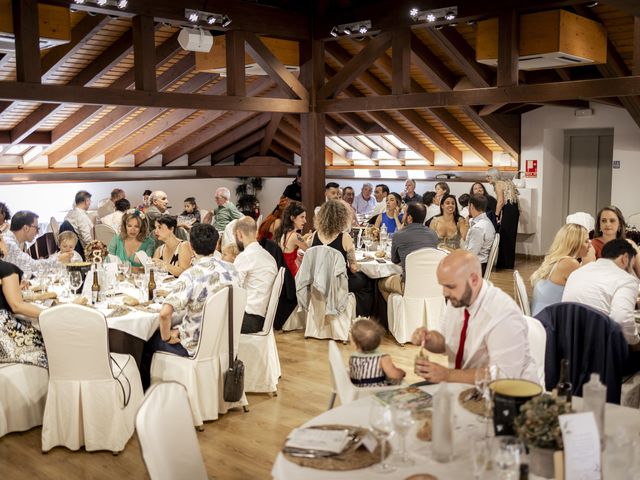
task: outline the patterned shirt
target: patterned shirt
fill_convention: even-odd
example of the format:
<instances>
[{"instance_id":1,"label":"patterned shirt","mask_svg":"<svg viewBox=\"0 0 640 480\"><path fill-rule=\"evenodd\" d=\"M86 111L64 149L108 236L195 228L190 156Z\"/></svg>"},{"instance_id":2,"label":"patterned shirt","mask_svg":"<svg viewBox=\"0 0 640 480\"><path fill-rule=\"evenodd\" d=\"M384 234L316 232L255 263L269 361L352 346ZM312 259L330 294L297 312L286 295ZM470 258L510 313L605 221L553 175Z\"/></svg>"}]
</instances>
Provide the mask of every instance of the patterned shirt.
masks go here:
<instances>
[{"instance_id":1,"label":"patterned shirt","mask_svg":"<svg viewBox=\"0 0 640 480\"><path fill-rule=\"evenodd\" d=\"M349 371L351 380L354 385L361 387L365 387L382 386L386 385L386 376L381 364L381 358L386 355L377 351L370 352L355 352L350 356L349 363Z\"/></svg>"},{"instance_id":2,"label":"patterned shirt","mask_svg":"<svg viewBox=\"0 0 640 480\"><path fill-rule=\"evenodd\" d=\"M229 202L225 204L217 207L214 212L215 216L215 220L213 226L220 232L224 231L225 227L234 219L238 219L244 216L237 208L233 203Z\"/></svg>"},{"instance_id":3,"label":"patterned shirt","mask_svg":"<svg viewBox=\"0 0 640 480\"><path fill-rule=\"evenodd\" d=\"M224 264L210 256L195 259L193 266L182 273L172 291L165 299L164 304L169 304L182 317L182 321L178 326L181 343L191 356L195 355L200 337L204 306L209 296L228 285L233 284L237 285L237 278L235 270L231 264Z\"/></svg>"},{"instance_id":4,"label":"patterned shirt","mask_svg":"<svg viewBox=\"0 0 640 480\"><path fill-rule=\"evenodd\" d=\"M4 261L14 264L24 272L23 278L27 280L35 273L38 267L55 265L58 263L57 256L55 258L41 259L36 260L27 253L24 252L13 232L8 231L3 234L4 241L7 246L7 253L4 258Z\"/></svg>"}]
</instances>

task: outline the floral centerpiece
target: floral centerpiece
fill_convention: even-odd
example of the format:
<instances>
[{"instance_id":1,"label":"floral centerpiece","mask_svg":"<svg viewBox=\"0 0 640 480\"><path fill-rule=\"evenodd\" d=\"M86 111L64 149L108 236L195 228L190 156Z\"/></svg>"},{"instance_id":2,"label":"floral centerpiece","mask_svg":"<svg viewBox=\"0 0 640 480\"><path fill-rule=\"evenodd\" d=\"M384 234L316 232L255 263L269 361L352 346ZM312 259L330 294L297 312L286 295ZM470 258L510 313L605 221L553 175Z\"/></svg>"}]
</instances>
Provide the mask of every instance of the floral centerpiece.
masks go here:
<instances>
[{"instance_id":1,"label":"floral centerpiece","mask_svg":"<svg viewBox=\"0 0 640 480\"><path fill-rule=\"evenodd\" d=\"M563 450L562 434L559 422L559 415L573 413L570 403L551 395L545 394L533 398L522 405L519 415L515 418L514 425L517 436L529 447L531 455L530 467L532 473L548 478L554 478L553 454L554 450Z\"/></svg>"},{"instance_id":2,"label":"floral centerpiece","mask_svg":"<svg viewBox=\"0 0 640 480\"><path fill-rule=\"evenodd\" d=\"M94 240L86 245L84 250L87 261L97 265L102 264L107 257L109 253L106 245L102 242L98 240Z\"/></svg>"}]
</instances>

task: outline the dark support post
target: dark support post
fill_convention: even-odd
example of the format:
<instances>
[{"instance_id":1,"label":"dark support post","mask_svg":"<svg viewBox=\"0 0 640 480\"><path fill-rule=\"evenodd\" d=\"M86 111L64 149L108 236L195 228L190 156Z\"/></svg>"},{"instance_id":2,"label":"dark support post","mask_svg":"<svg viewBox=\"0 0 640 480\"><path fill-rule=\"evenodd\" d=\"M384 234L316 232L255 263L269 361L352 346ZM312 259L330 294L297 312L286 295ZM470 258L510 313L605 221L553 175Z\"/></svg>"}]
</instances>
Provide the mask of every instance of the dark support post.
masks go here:
<instances>
[{"instance_id":1,"label":"dark support post","mask_svg":"<svg viewBox=\"0 0 640 480\"><path fill-rule=\"evenodd\" d=\"M38 5L36 0L11 0L12 11L15 40L16 68L16 77L18 82L41 83L41 69L39 39L39 24Z\"/></svg>"},{"instance_id":2,"label":"dark support post","mask_svg":"<svg viewBox=\"0 0 640 480\"><path fill-rule=\"evenodd\" d=\"M155 35L154 20L152 17L139 15L134 17L132 22L133 28L134 62L134 70L135 86L136 90L148 91L157 92L156 72L155 45Z\"/></svg>"},{"instance_id":3,"label":"dark support post","mask_svg":"<svg viewBox=\"0 0 640 480\"><path fill-rule=\"evenodd\" d=\"M301 120L302 200L307 210L308 228L313 225L313 209L324 201L325 167L325 114L316 111L317 92L323 84L325 76L324 59L324 45L322 41L312 40L300 42L300 63L301 69L300 80L308 90L310 103L309 113L301 113Z\"/></svg>"}]
</instances>

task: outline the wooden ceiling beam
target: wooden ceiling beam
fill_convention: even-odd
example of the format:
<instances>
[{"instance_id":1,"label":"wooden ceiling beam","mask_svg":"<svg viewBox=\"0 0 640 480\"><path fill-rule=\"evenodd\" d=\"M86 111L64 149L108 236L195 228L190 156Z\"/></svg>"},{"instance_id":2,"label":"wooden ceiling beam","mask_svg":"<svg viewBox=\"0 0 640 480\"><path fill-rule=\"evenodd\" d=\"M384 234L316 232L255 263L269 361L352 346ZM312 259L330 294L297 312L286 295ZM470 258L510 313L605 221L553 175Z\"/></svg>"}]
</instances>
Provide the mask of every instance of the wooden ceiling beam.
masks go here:
<instances>
[{"instance_id":1,"label":"wooden ceiling beam","mask_svg":"<svg viewBox=\"0 0 640 480\"><path fill-rule=\"evenodd\" d=\"M66 84L60 87L67 89L70 93L81 91L78 87L89 84L102 76L123 59L130 51L132 38L131 31L127 31L120 38ZM17 124L12 130L12 142L15 144L35 130L52 115L62 108L64 103L76 103L71 99L56 101L47 101L46 93L42 98L33 100L44 102L38 108ZM17 89L28 88L28 84L16 82ZM50 88L54 85L40 85L40 87ZM11 100L21 100L21 98L14 98ZM104 89L90 89L99 91Z\"/></svg>"},{"instance_id":2,"label":"wooden ceiling beam","mask_svg":"<svg viewBox=\"0 0 640 480\"><path fill-rule=\"evenodd\" d=\"M286 149L299 155L301 155L301 145L280 132L279 130L274 136L273 141Z\"/></svg>"},{"instance_id":3,"label":"wooden ceiling beam","mask_svg":"<svg viewBox=\"0 0 640 480\"><path fill-rule=\"evenodd\" d=\"M225 130L220 132L216 137L189 153L188 158L189 165L193 165L209 155L216 154L220 151L239 141L248 135L262 129L269 123L271 115L267 113L263 113L258 115L247 121L242 121L234 123L228 122Z\"/></svg>"},{"instance_id":4,"label":"wooden ceiling beam","mask_svg":"<svg viewBox=\"0 0 640 480\"><path fill-rule=\"evenodd\" d=\"M289 166L283 162L282 165L245 165L246 161L240 164L232 166L228 165L212 166L196 166L197 178L227 178L250 177L258 176L263 177L289 177Z\"/></svg>"},{"instance_id":5,"label":"wooden ceiling beam","mask_svg":"<svg viewBox=\"0 0 640 480\"><path fill-rule=\"evenodd\" d=\"M519 58L519 14L513 9L505 9L501 14L499 18L498 37L499 35L498 48L497 86L510 86L517 85L519 81L519 72L518 68Z\"/></svg>"},{"instance_id":6,"label":"wooden ceiling beam","mask_svg":"<svg viewBox=\"0 0 640 480\"><path fill-rule=\"evenodd\" d=\"M346 149L330 138L326 138L325 143L326 147L339 156L343 158L347 158L348 151Z\"/></svg>"},{"instance_id":7,"label":"wooden ceiling beam","mask_svg":"<svg viewBox=\"0 0 640 480\"><path fill-rule=\"evenodd\" d=\"M371 124L366 121L356 114L352 113L341 113L339 116L341 119L347 125L354 129L357 133L362 134L366 134L367 130L370 128Z\"/></svg>"},{"instance_id":8,"label":"wooden ceiling beam","mask_svg":"<svg viewBox=\"0 0 640 480\"><path fill-rule=\"evenodd\" d=\"M87 87L79 88L66 85L36 85L19 82L2 82L3 88L0 92L0 99L30 101L49 103L66 103L86 105L106 105L140 107L182 108L191 109L234 111L302 113L309 111L309 104L306 100L275 98L215 96L197 94L183 94L168 92L123 91L110 88L93 88Z\"/></svg>"},{"instance_id":9,"label":"wooden ceiling beam","mask_svg":"<svg viewBox=\"0 0 640 480\"><path fill-rule=\"evenodd\" d=\"M634 24L633 47L633 64L632 75L636 76L640 74L640 11L634 18Z\"/></svg>"},{"instance_id":10,"label":"wooden ceiling beam","mask_svg":"<svg viewBox=\"0 0 640 480\"><path fill-rule=\"evenodd\" d=\"M411 92L411 78L410 74L411 58L411 30L407 27L400 27L392 30L392 88L391 90L393 94L402 94Z\"/></svg>"},{"instance_id":11,"label":"wooden ceiling beam","mask_svg":"<svg viewBox=\"0 0 640 480\"><path fill-rule=\"evenodd\" d=\"M373 153L373 149L355 137L345 137L341 139L341 140L348 144L352 148L357 152L369 159L372 158Z\"/></svg>"},{"instance_id":12,"label":"wooden ceiling beam","mask_svg":"<svg viewBox=\"0 0 640 480\"><path fill-rule=\"evenodd\" d=\"M284 65L255 34L249 32L245 32L246 49L250 55L258 64L276 83L289 98L297 98L308 101L309 97L308 91L302 84ZM241 62L244 66L244 57Z\"/></svg>"},{"instance_id":13,"label":"wooden ceiling beam","mask_svg":"<svg viewBox=\"0 0 640 480\"><path fill-rule=\"evenodd\" d=\"M227 96L246 96L245 64L245 42L244 40L245 32L232 30L225 33L226 57L227 91Z\"/></svg>"},{"instance_id":14,"label":"wooden ceiling beam","mask_svg":"<svg viewBox=\"0 0 640 480\"><path fill-rule=\"evenodd\" d=\"M119 123L136 109L129 107L117 107L57 148L48 155L49 166L54 166L68 156L73 154L94 138ZM166 89L193 69L195 65L195 56L191 54L184 57L158 77L157 84L161 91ZM173 50L172 45L164 47L160 46L157 51L157 66L164 64L167 59L167 50ZM84 116L91 118L99 109L93 113L89 110L83 110L82 108L68 119L74 122L80 122ZM66 128L64 122L57 128ZM121 138L111 136L112 140L120 140ZM55 141L56 128L53 132L53 140ZM133 87L135 83L129 83L128 87ZM121 76L119 83L124 83ZM97 154L107 153L103 150ZM131 82L135 81L131 77Z\"/></svg>"},{"instance_id":15,"label":"wooden ceiling beam","mask_svg":"<svg viewBox=\"0 0 640 480\"><path fill-rule=\"evenodd\" d=\"M42 145L46 146L51 144L51 132L39 131L31 134L22 140L22 141L19 145ZM0 131L0 146L5 146L11 145L10 134L10 130Z\"/></svg>"},{"instance_id":16,"label":"wooden ceiling beam","mask_svg":"<svg viewBox=\"0 0 640 480\"><path fill-rule=\"evenodd\" d=\"M449 107L479 105L494 103L541 103L565 100L598 98L615 96L619 97L636 96L640 94L640 76L579 80L541 84L521 85L510 87L501 87L479 88L442 92L422 93L325 100L319 103L319 110L328 113L357 112L369 112L382 110Z\"/></svg>"},{"instance_id":17,"label":"wooden ceiling beam","mask_svg":"<svg viewBox=\"0 0 640 480\"><path fill-rule=\"evenodd\" d=\"M454 27L445 27L441 29L431 28L422 28L448 55L460 68L473 84L479 87L488 87L492 86L493 80L493 73L490 68L475 61L475 51Z\"/></svg>"},{"instance_id":18,"label":"wooden ceiling beam","mask_svg":"<svg viewBox=\"0 0 640 480\"><path fill-rule=\"evenodd\" d=\"M255 2L236 0L232 1L224 0L207 0L205 4L200 0L163 1L159 0L130 0L125 10L121 10L114 7L107 6L101 7L90 3L78 4L73 0L42 0L43 3L59 4L71 6L78 11L83 11L106 15L114 15L122 17L132 17L136 15L144 15L154 17L157 22L165 22L175 25L190 26L190 22L185 18L185 9L204 10L209 12L228 15L232 20L232 24L226 28L214 25L211 29L222 31L231 29L247 31L278 38L301 39L308 39L310 35L310 23L307 16L297 12L293 9L275 8L270 5L261 5Z\"/></svg>"},{"instance_id":19,"label":"wooden ceiling beam","mask_svg":"<svg viewBox=\"0 0 640 480\"><path fill-rule=\"evenodd\" d=\"M37 0L11 0L13 27L15 38L16 76L18 82L35 83L41 83L41 73L39 35L39 24L38 5Z\"/></svg>"},{"instance_id":20,"label":"wooden ceiling beam","mask_svg":"<svg viewBox=\"0 0 640 480\"><path fill-rule=\"evenodd\" d=\"M153 17L142 15L136 15L132 20L134 61L134 70L135 86L136 90L153 92L157 90L155 60L154 56L147 53L155 50L155 33Z\"/></svg>"},{"instance_id":21,"label":"wooden ceiling beam","mask_svg":"<svg viewBox=\"0 0 640 480\"><path fill-rule=\"evenodd\" d=\"M249 148L257 144L258 147L264 136L264 130L259 130L245 137L226 148L211 155L211 164L214 165L237 153Z\"/></svg>"},{"instance_id":22,"label":"wooden ceiling beam","mask_svg":"<svg viewBox=\"0 0 640 480\"><path fill-rule=\"evenodd\" d=\"M357 54L344 63L341 69L332 76L318 91L318 99L325 99L333 96L342 91L369 68L375 59L377 58L391 46L391 35L388 31L380 34L372 40ZM330 43L324 48L334 47L338 49L341 48L337 43Z\"/></svg>"},{"instance_id":23,"label":"wooden ceiling beam","mask_svg":"<svg viewBox=\"0 0 640 480\"><path fill-rule=\"evenodd\" d=\"M96 115L101 111L102 106L85 105L70 116L53 129L53 135L52 139L54 143ZM174 56L181 48L177 41L177 35L173 35L155 49L156 61L156 67L160 67ZM114 81L110 88L117 89L130 89L135 88L135 75L132 67L120 77ZM161 27L156 25L156 29Z\"/></svg>"},{"instance_id":24,"label":"wooden ceiling beam","mask_svg":"<svg viewBox=\"0 0 640 480\"><path fill-rule=\"evenodd\" d=\"M145 127L156 119L165 112L165 109L159 108L147 108L135 117L116 129L110 132L106 136L83 151L77 156L78 166L82 166L98 156L105 153L112 147L124 139L134 136L137 131ZM205 73L201 73L196 75L178 87L175 91L180 92L188 93L196 91L206 84L211 78L211 74ZM174 74L173 83L179 80L189 72L181 69ZM105 165L110 165L105 162Z\"/></svg>"},{"instance_id":25,"label":"wooden ceiling beam","mask_svg":"<svg viewBox=\"0 0 640 480\"><path fill-rule=\"evenodd\" d=\"M393 158L398 158L400 150L394 145L382 136L380 135L371 135L367 137L367 138L376 145Z\"/></svg>"},{"instance_id":26,"label":"wooden ceiling beam","mask_svg":"<svg viewBox=\"0 0 640 480\"><path fill-rule=\"evenodd\" d=\"M293 164L294 160L294 152L276 143L274 134L274 140L270 147L270 151L274 154L279 158L289 163Z\"/></svg>"},{"instance_id":27,"label":"wooden ceiling beam","mask_svg":"<svg viewBox=\"0 0 640 480\"><path fill-rule=\"evenodd\" d=\"M457 164L461 164L462 160L462 152L416 112L404 110L396 112L401 115L417 129L432 143L446 155L453 159ZM358 79L366 88L370 90L376 95L385 96L390 94L389 88L369 72L363 72ZM334 59L344 65L348 57L348 53L336 44L326 47L326 50ZM384 52L377 57L388 58ZM392 65L387 71L392 71ZM386 110L394 110L392 107Z\"/></svg>"},{"instance_id":28,"label":"wooden ceiling beam","mask_svg":"<svg viewBox=\"0 0 640 480\"><path fill-rule=\"evenodd\" d=\"M142 151L135 154L136 164L142 163L152 156L161 153L163 158L163 165L166 165L185 155L211 140L225 130L227 123L234 123L252 118L257 114L253 112L231 112L223 123L216 120L229 112L222 111L206 111L184 125L172 131L170 135L162 139L156 144L151 144ZM248 95L261 95L274 87L270 77L263 77L252 84L249 88ZM271 91L269 95L275 94Z\"/></svg>"},{"instance_id":29,"label":"wooden ceiling beam","mask_svg":"<svg viewBox=\"0 0 640 480\"><path fill-rule=\"evenodd\" d=\"M270 119L269 123L265 129L265 136L260 146L259 153L262 156L266 155L269 150L274 137L275 133L278 129L284 114L282 113L273 113L270 115Z\"/></svg>"},{"instance_id":30,"label":"wooden ceiling beam","mask_svg":"<svg viewBox=\"0 0 640 480\"><path fill-rule=\"evenodd\" d=\"M278 131L291 139L297 143L301 143L301 131L297 129L286 121L285 122L281 122L280 127Z\"/></svg>"},{"instance_id":31,"label":"wooden ceiling beam","mask_svg":"<svg viewBox=\"0 0 640 480\"><path fill-rule=\"evenodd\" d=\"M411 55L412 63L415 65L429 77L430 81L443 90L452 90L459 80L429 48L416 36L412 32L411 37Z\"/></svg>"}]
</instances>

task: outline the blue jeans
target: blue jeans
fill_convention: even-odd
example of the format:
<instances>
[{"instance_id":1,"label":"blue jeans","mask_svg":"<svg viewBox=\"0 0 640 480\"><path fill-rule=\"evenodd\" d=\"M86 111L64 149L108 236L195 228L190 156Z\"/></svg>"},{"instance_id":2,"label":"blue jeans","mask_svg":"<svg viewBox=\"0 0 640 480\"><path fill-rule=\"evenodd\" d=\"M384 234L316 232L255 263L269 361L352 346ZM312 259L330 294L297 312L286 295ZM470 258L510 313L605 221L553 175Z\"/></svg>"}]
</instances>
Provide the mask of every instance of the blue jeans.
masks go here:
<instances>
[{"instance_id":1,"label":"blue jeans","mask_svg":"<svg viewBox=\"0 0 640 480\"><path fill-rule=\"evenodd\" d=\"M188 351L179 343L171 344L162 340L159 328L146 343L144 347L140 366L140 370L142 385L145 391L150 385L150 372L153 355L156 351L162 351L171 353L180 356L185 357L189 356Z\"/></svg>"}]
</instances>

